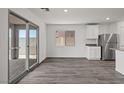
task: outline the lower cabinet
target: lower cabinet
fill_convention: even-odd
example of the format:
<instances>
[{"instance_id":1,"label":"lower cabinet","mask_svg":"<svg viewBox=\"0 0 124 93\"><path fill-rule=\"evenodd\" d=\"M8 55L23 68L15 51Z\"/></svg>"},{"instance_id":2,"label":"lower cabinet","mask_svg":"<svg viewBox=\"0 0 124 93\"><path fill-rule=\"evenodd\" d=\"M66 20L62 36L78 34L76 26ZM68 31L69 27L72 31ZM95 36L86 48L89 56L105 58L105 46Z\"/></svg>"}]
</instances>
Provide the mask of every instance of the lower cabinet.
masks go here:
<instances>
[{"instance_id":1,"label":"lower cabinet","mask_svg":"<svg viewBox=\"0 0 124 93\"><path fill-rule=\"evenodd\" d=\"M116 71L117 71L122 74L124 75L124 51L122 50L116 50L116 60L115 64L116 62L115 67Z\"/></svg>"},{"instance_id":2,"label":"lower cabinet","mask_svg":"<svg viewBox=\"0 0 124 93\"><path fill-rule=\"evenodd\" d=\"M89 60L100 60L101 58L101 47L99 46L87 46L87 54L86 58Z\"/></svg>"}]
</instances>

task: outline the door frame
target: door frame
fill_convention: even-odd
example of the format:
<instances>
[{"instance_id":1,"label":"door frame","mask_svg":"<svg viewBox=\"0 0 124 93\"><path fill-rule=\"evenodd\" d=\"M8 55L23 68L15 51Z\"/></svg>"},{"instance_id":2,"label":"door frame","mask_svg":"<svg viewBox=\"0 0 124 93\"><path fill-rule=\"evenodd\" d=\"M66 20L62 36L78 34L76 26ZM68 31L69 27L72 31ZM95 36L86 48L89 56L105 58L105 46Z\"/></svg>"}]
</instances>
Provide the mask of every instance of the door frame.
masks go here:
<instances>
[{"instance_id":1,"label":"door frame","mask_svg":"<svg viewBox=\"0 0 124 93\"><path fill-rule=\"evenodd\" d=\"M28 65L28 70L32 69L34 67L38 64L39 64L39 27L33 23L32 24L31 22L27 24L27 51L28 63L27 61ZM30 47L29 43L30 39L29 32L29 27L30 25L36 27L37 31L36 32L36 56L37 62L35 63L31 66L28 64L30 64L29 61L30 63L29 58L30 60L29 55Z\"/></svg>"}]
</instances>

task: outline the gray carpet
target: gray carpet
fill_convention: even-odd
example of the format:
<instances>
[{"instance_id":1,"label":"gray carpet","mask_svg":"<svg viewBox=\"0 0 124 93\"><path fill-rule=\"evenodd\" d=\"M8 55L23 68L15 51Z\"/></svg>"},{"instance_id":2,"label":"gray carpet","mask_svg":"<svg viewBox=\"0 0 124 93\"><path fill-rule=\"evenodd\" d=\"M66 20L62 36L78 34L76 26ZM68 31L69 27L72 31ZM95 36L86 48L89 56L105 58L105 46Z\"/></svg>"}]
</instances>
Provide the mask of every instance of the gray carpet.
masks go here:
<instances>
[{"instance_id":1,"label":"gray carpet","mask_svg":"<svg viewBox=\"0 0 124 93\"><path fill-rule=\"evenodd\" d=\"M31 72L20 81L19 84L118 84L123 83L124 85L124 76L119 73L115 71L115 62L113 61L88 61L87 59L79 58L49 58L33 71Z\"/></svg>"}]
</instances>

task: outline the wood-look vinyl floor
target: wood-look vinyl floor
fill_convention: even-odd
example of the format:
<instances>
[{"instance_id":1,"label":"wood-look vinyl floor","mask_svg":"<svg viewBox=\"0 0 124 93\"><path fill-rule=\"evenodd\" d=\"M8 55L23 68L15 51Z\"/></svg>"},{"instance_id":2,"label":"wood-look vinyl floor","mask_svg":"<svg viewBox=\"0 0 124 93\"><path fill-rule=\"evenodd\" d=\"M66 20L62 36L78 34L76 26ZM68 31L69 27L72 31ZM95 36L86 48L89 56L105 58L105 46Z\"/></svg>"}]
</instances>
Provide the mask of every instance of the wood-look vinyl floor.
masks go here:
<instances>
[{"instance_id":1,"label":"wood-look vinyl floor","mask_svg":"<svg viewBox=\"0 0 124 93\"><path fill-rule=\"evenodd\" d=\"M88 61L87 59L81 58L47 58L41 65L31 72L20 81L19 84L124 84L124 76L121 74L115 71L115 62L113 61Z\"/></svg>"},{"instance_id":2,"label":"wood-look vinyl floor","mask_svg":"<svg viewBox=\"0 0 124 93\"><path fill-rule=\"evenodd\" d=\"M26 71L26 59L17 59L13 60L10 60L9 63L9 81L11 82L12 81L19 76L22 72ZM31 66L37 62L36 59L29 59L30 61L29 62L30 67Z\"/></svg>"}]
</instances>

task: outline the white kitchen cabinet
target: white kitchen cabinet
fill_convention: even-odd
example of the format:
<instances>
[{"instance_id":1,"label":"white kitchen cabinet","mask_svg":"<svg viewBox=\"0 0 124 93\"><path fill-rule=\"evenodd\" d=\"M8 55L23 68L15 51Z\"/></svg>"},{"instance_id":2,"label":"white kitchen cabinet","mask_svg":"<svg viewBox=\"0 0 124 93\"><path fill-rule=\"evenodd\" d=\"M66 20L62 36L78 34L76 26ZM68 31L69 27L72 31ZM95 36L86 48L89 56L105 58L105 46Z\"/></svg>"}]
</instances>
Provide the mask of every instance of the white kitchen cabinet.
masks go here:
<instances>
[{"instance_id":1,"label":"white kitchen cabinet","mask_svg":"<svg viewBox=\"0 0 124 93\"><path fill-rule=\"evenodd\" d=\"M99 25L87 25L86 27L86 31L87 35L86 38L89 39L98 39L99 27Z\"/></svg>"},{"instance_id":2,"label":"white kitchen cabinet","mask_svg":"<svg viewBox=\"0 0 124 93\"><path fill-rule=\"evenodd\" d=\"M99 46L87 46L87 56L86 56L88 60L100 60L101 56L101 47Z\"/></svg>"}]
</instances>

